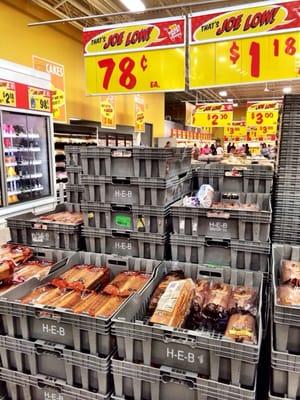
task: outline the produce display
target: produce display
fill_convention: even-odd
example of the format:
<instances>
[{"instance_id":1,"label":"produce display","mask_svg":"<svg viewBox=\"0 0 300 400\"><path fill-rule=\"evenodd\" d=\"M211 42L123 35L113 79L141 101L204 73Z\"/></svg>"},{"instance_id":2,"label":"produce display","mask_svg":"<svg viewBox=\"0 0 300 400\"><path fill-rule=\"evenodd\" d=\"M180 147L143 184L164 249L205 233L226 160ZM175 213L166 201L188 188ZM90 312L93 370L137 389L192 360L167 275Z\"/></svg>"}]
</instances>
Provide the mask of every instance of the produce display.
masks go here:
<instances>
[{"instance_id":1,"label":"produce display","mask_svg":"<svg viewBox=\"0 0 300 400\"><path fill-rule=\"evenodd\" d=\"M94 265L84 264L74 266L61 275L53 279L47 284L36 288L20 300L24 304L30 304L41 305L69 309L76 313L86 313L95 317L110 317L125 300L132 294L140 290L150 279L152 275L133 271L123 271L116 275L113 280L109 283L110 275L110 270L106 267L98 267Z\"/></svg>"},{"instance_id":2,"label":"produce display","mask_svg":"<svg viewBox=\"0 0 300 400\"><path fill-rule=\"evenodd\" d=\"M63 211L64 212L59 212L42 216L38 218L40 221L58 223L75 225L84 223L83 222L83 217L82 213L75 212Z\"/></svg>"},{"instance_id":3,"label":"produce display","mask_svg":"<svg viewBox=\"0 0 300 400\"><path fill-rule=\"evenodd\" d=\"M203 279L199 280L194 283L192 279L181 279L184 275L182 271L177 271L165 276L155 290L149 302L148 311L150 318L149 322L152 324L158 324L176 328L185 328L195 330L204 329L224 334L228 338L240 342L256 343L256 326L255 317L257 313L257 290L246 286L235 286L224 283Z\"/></svg>"},{"instance_id":4,"label":"produce display","mask_svg":"<svg viewBox=\"0 0 300 400\"><path fill-rule=\"evenodd\" d=\"M277 289L277 299L279 304L289 306L289 305L298 306L300 305L300 262L289 260L282 260L280 270L280 283L281 283Z\"/></svg>"}]
</instances>

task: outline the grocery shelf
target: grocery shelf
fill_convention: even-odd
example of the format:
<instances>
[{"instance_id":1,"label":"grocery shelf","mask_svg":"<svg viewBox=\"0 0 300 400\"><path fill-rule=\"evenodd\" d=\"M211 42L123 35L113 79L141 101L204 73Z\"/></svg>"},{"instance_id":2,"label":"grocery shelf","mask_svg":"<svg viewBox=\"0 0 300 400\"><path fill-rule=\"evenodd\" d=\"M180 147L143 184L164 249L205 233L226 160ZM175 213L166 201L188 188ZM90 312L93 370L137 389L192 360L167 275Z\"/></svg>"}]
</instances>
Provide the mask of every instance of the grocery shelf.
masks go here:
<instances>
[{"instance_id":1,"label":"grocery shelf","mask_svg":"<svg viewBox=\"0 0 300 400\"><path fill-rule=\"evenodd\" d=\"M23 190L11 192L8 191L7 194L9 196L17 195L25 193L33 192L36 191L40 191L44 190L43 186L40 187Z\"/></svg>"},{"instance_id":2,"label":"grocery shelf","mask_svg":"<svg viewBox=\"0 0 300 400\"><path fill-rule=\"evenodd\" d=\"M19 176L11 176L6 178L6 181L9 182L16 181L24 179L33 179L40 178L44 175L41 173L37 173L35 174L31 174Z\"/></svg>"},{"instance_id":3,"label":"grocery shelf","mask_svg":"<svg viewBox=\"0 0 300 400\"><path fill-rule=\"evenodd\" d=\"M23 148L6 148L4 149L5 153L7 153L14 152L12 153L19 152L39 152L41 151L40 147L29 147L25 148L25 147Z\"/></svg>"},{"instance_id":4,"label":"grocery shelf","mask_svg":"<svg viewBox=\"0 0 300 400\"><path fill-rule=\"evenodd\" d=\"M40 135L37 133L25 133L15 134L17 133L9 134L5 134L5 132L2 136L4 137L2 138L27 138L31 139L40 138Z\"/></svg>"},{"instance_id":5,"label":"grocery shelf","mask_svg":"<svg viewBox=\"0 0 300 400\"><path fill-rule=\"evenodd\" d=\"M19 163L20 162L15 162L5 163L5 166L8 167L12 166L12 167L16 166L20 167L25 166L36 165L40 165L42 164L42 160L33 160L31 161L23 161Z\"/></svg>"}]
</instances>

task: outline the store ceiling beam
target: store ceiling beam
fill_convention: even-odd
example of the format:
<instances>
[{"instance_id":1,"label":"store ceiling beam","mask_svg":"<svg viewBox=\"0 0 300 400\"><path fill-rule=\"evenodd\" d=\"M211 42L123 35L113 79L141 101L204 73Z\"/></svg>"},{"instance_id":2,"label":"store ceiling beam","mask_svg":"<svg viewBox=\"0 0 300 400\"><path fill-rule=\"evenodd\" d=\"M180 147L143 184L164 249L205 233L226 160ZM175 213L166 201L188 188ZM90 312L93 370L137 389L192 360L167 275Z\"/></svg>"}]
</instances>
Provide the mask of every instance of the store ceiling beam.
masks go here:
<instances>
[{"instance_id":1,"label":"store ceiling beam","mask_svg":"<svg viewBox=\"0 0 300 400\"><path fill-rule=\"evenodd\" d=\"M55 9L57 9L63 5L67 0L63 0L61 1L57 4L54 6L52 7Z\"/></svg>"},{"instance_id":2,"label":"store ceiling beam","mask_svg":"<svg viewBox=\"0 0 300 400\"><path fill-rule=\"evenodd\" d=\"M116 17L143 14L156 11L164 11L174 9L187 8L191 8L199 6L209 5L210 6L214 4L221 3L221 0L213 0L207 1L190 2L182 3L178 3L169 5L154 7L147 8L142 11L121 11L112 13L102 14L97 14L79 17L71 17L59 19L36 22L29 23L28 26L36 26L54 24L63 23L68 22L73 23L78 21L82 21L90 19L95 19ZM41 0L32 0L36 3L41 5L49 10L53 12L53 8L51 8L48 4ZM224 0L223 3L231 3L230 0Z\"/></svg>"}]
</instances>

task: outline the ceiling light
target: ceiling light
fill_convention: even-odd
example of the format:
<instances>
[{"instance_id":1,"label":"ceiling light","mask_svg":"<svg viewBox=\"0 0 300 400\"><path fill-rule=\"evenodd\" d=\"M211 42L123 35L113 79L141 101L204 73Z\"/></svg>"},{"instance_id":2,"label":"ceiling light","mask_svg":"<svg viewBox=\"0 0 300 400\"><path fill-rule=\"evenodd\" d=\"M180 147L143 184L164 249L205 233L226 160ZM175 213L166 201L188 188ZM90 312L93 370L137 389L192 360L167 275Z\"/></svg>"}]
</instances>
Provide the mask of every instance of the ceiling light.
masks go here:
<instances>
[{"instance_id":1,"label":"ceiling light","mask_svg":"<svg viewBox=\"0 0 300 400\"><path fill-rule=\"evenodd\" d=\"M140 0L121 0L122 4L129 10L134 12L137 11L144 11L146 8L142 1Z\"/></svg>"},{"instance_id":2,"label":"ceiling light","mask_svg":"<svg viewBox=\"0 0 300 400\"><path fill-rule=\"evenodd\" d=\"M233 107L238 107L238 103L233 103Z\"/></svg>"},{"instance_id":3,"label":"ceiling light","mask_svg":"<svg viewBox=\"0 0 300 400\"><path fill-rule=\"evenodd\" d=\"M292 89L289 85L288 87L284 87L282 91L283 91L284 94L288 94L292 92Z\"/></svg>"},{"instance_id":4,"label":"ceiling light","mask_svg":"<svg viewBox=\"0 0 300 400\"><path fill-rule=\"evenodd\" d=\"M221 91L220 90L219 95L222 97L226 97L227 95L227 91L225 90Z\"/></svg>"},{"instance_id":5,"label":"ceiling light","mask_svg":"<svg viewBox=\"0 0 300 400\"><path fill-rule=\"evenodd\" d=\"M233 102L233 99L231 98L229 99L228 97L227 101L229 102Z\"/></svg>"}]
</instances>

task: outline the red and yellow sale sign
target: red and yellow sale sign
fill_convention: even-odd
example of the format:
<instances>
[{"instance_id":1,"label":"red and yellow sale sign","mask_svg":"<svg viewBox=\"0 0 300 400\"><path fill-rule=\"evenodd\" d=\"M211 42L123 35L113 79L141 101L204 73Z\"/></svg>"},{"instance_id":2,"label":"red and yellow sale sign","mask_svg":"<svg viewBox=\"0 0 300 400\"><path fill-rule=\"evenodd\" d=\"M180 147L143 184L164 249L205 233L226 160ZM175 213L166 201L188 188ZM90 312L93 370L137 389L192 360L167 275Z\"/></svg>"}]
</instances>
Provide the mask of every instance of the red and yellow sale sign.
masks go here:
<instances>
[{"instance_id":1,"label":"red and yellow sale sign","mask_svg":"<svg viewBox=\"0 0 300 400\"><path fill-rule=\"evenodd\" d=\"M15 82L0 79L0 105L14 107L16 107L16 87Z\"/></svg>"},{"instance_id":2,"label":"red and yellow sale sign","mask_svg":"<svg viewBox=\"0 0 300 400\"><path fill-rule=\"evenodd\" d=\"M185 21L184 17L169 18L135 22L124 24L102 26L84 29L83 36L87 91L88 94L123 93L160 92L164 91L185 90Z\"/></svg>"},{"instance_id":3,"label":"red and yellow sale sign","mask_svg":"<svg viewBox=\"0 0 300 400\"><path fill-rule=\"evenodd\" d=\"M259 126L264 127L273 126L277 126L280 106L279 102L273 101L265 101L263 102L248 102L246 121L247 127Z\"/></svg>"},{"instance_id":4,"label":"red and yellow sale sign","mask_svg":"<svg viewBox=\"0 0 300 400\"><path fill-rule=\"evenodd\" d=\"M136 133L141 132L145 132L145 111L144 100L142 96L136 95L134 99L134 113L135 117L134 126L134 130Z\"/></svg>"},{"instance_id":5,"label":"red and yellow sale sign","mask_svg":"<svg viewBox=\"0 0 300 400\"><path fill-rule=\"evenodd\" d=\"M246 140L247 136L247 130L245 121L232 121L232 125L224 127L224 141L241 141Z\"/></svg>"},{"instance_id":6,"label":"red and yellow sale sign","mask_svg":"<svg viewBox=\"0 0 300 400\"><path fill-rule=\"evenodd\" d=\"M101 127L104 128L112 129L116 129L116 114L115 101L115 97L113 96L101 96L100 107L100 119Z\"/></svg>"},{"instance_id":7,"label":"red and yellow sale sign","mask_svg":"<svg viewBox=\"0 0 300 400\"><path fill-rule=\"evenodd\" d=\"M196 105L193 113L192 120L192 126L199 127L224 127L232 125L233 113L233 105L230 103L204 103L202 104Z\"/></svg>"},{"instance_id":8,"label":"red and yellow sale sign","mask_svg":"<svg viewBox=\"0 0 300 400\"><path fill-rule=\"evenodd\" d=\"M29 109L38 111L49 112L51 111L51 94L50 90L42 89L34 87L28 87L28 99Z\"/></svg>"},{"instance_id":9,"label":"red and yellow sale sign","mask_svg":"<svg viewBox=\"0 0 300 400\"><path fill-rule=\"evenodd\" d=\"M300 66L298 58L300 47L300 18L299 13L300 1L282 1L272 3L267 2L257 3L257 6L233 7L195 14L189 17L190 88L221 86L232 84L300 78Z\"/></svg>"}]
</instances>

